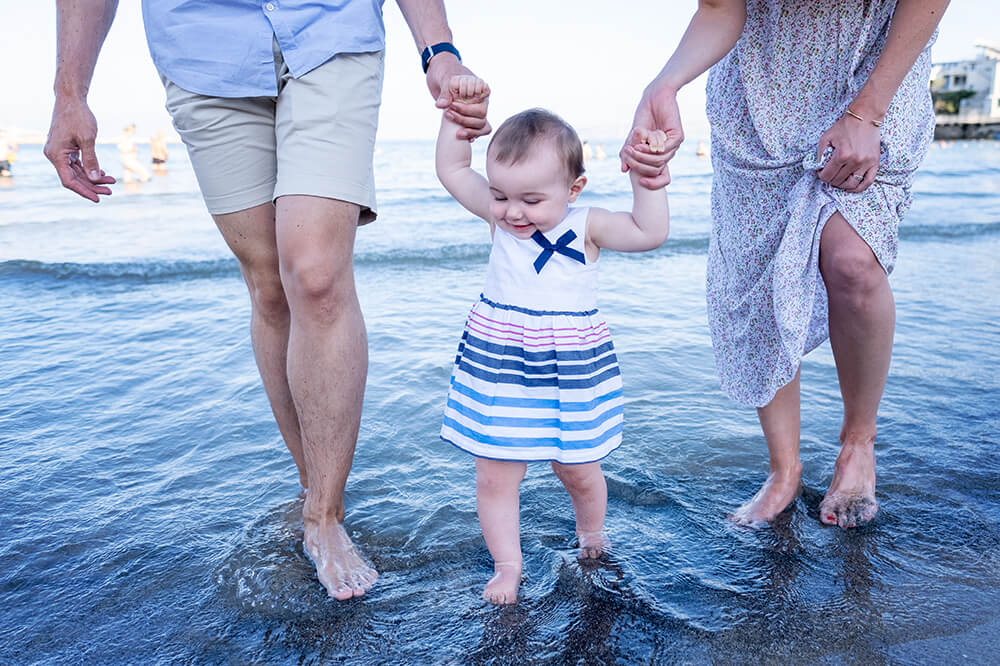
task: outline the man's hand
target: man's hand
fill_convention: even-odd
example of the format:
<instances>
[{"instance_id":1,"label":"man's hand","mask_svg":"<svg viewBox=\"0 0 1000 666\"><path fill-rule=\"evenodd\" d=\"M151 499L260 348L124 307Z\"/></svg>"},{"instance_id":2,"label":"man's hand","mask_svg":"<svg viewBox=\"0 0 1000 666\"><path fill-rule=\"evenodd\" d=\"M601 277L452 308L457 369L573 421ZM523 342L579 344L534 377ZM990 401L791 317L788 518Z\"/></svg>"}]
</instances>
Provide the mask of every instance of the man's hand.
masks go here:
<instances>
[{"instance_id":1,"label":"man's hand","mask_svg":"<svg viewBox=\"0 0 1000 666\"><path fill-rule=\"evenodd\" d=\"M633 122L633 129L619 154L623 173L634 169L640 176L639 183L644 187L651 189L658 189L666 186L671 180L666 164L673 157L684 138L680 115L676 100L676 92L664 87L657 87L655 80L644 94L636 110ZM658 130L665 138L656 150L643 137L648 137L653 130Z\"/></svg>"},{"instance_id":2,"label":"man's hand","mask_svg":"<svg viewBox=\"0 0 1000 666\"><path fill-rule=\"evenodd\" d=\"M433 57L430 61L426 77L428 88L436 100L436 106L441 109L446 109L445 116L460 126L456 134L457 138L471 141L480 136L489 134L492 129L486 118L488 104L489 88L485 86L485 94L478 102L460 102L449 86L453 77L469 76L476 78L469 69L462 65L454 55L449 53L442 53Z\"/></svg>"},{"instance_id":3,"label":"man's hand","mask_svg":"<svg viewBox=\"0 0 1000 666\"><path fill-rule=\"evenodd\" d=\"M106 185L116 183L115 179L106 175L99 165L94 148L97 131L96 120L85 101L65 101L57 98L47 141L43 152L55 167L63 186L94 202L99 202L99 195L111 195L111 190Z\"/></svg>"}]
</instances>

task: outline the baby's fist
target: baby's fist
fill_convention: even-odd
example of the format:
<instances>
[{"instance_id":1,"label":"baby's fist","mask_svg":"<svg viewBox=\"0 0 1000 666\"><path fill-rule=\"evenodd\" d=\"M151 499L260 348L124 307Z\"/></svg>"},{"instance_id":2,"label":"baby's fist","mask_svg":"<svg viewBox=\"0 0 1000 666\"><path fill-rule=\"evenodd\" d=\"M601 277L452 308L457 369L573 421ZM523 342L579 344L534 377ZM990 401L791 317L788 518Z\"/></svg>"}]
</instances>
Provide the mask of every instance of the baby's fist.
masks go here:
<instances>
[{"instance_id":1,"label":"baby's fist","mask_svg":"<svg viewBox=\"0 0 1000 666\"><path fill-rule=\"evenodd\" d=\"M490 94L490 90L485 81L473 75L457 75L451 77L448 86L454 101L470 104L477 104L483 102Z\"/></svg>"},{"instance_id":2,"label":"baby's fist","mask_svg":"<svg viewBox=\"0 0 1000 666\"><path fill-rule=\"evenodd\" d=\"M634 146L642 145L646 148L646 152L654 154L661 154L665 152L667 138L665 133L660 130L648 130L644 128L637 127L633 129L630 139L630 144Z\"/></svg>"}]
</instances>

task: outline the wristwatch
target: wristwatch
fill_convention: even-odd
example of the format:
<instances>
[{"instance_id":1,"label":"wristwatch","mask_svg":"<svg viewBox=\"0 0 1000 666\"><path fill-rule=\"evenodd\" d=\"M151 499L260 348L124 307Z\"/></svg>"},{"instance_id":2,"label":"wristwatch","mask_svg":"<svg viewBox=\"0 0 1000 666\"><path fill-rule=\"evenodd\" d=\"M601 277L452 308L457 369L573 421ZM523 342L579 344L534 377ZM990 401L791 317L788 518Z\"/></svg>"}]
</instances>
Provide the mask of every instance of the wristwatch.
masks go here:
<instances>
[{"instance_id":1,"label":"wristwatch","mask_svg":"<svg viewBox=\"0 0 1000 666\"><path fill-rule=\"evenodd\" d=\"M449 42L442 42L436 44L427 46L421 53L422 68L425 74L428 70L430 61L434 56L444 52L448 52L454 54L461 63L461 57L456 47Z\"/></svg>"}]
</instances>

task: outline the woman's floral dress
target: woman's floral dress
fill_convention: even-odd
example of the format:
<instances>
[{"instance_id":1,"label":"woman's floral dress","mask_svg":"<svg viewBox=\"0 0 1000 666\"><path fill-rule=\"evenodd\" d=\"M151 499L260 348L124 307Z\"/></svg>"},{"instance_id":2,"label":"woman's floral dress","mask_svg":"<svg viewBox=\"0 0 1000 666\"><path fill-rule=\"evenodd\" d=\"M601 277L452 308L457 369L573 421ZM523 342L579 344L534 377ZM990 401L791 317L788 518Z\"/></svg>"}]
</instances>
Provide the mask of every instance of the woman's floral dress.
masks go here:
<instances>
[{"instance_id":1,"label":"woman's floral dress","mask_svg":"<svg viewBox=\"0 0 1000 666\"><path fill-rule=\"evenodd\" d=\"M794 378L802 357L828 338L826 289L818 266L820 236L825 222L838 211L869 245L886 272L891 272L897 253L898 225L911 200L910 185L934 132L934 116L929 91L930 45L922 52L896 94L881 128L881 163L875 183L861 194L846 193L816 178L818 138L838 120L866 81L884 46L896 1L864 0L748 0L746 28L734 49L710 71L707 90L707 109L712 128L713 191L712 197L713 231L710 243L707 274L708 316L722 389L737 402L757 407L770 403L776 391Z\"/></svg>"}]
</instances>

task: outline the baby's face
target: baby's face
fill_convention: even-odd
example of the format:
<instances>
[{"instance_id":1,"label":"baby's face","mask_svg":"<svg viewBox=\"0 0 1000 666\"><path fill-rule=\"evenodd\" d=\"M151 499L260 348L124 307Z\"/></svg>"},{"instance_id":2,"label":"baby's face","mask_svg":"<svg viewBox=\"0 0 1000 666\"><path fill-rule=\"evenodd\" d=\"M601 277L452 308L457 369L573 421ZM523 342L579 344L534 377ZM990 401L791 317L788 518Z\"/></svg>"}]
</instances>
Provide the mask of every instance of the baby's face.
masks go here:
<instances>
[{"instance_id":1,"label":"baby's face","mask_svg":"<svg viewBox=\"0 0 1000 666\"><path fill-rule=\"evenodd\" d=\"M492 200L490 210L494 223L518 238L530 238L537 229L543 232L551 230L565 217L568 204L575 200L586 181L581 177L572 182L555 148L547 144L539 144L523 159L515 164L502 164L488 155L486 167Z\"/></svg>"}]
</instances>

